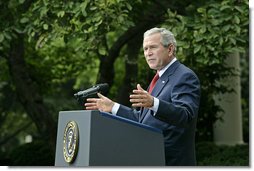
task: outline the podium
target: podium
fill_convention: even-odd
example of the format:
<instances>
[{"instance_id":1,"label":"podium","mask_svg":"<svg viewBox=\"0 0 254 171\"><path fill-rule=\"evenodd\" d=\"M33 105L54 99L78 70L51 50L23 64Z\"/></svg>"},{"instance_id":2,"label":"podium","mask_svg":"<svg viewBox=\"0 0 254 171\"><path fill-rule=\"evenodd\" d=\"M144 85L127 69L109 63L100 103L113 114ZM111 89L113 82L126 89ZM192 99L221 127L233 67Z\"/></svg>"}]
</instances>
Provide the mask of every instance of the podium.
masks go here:
<instances>
[{"instance_id":1,"label":"podium","mask_svg":"<svg viewBox=\"0 0 254 171\"><path fill-rule=\"evenodd\" d=\"M161 130L111 114L90 110L78 110L74 111L59 111L57 138L55 160L55 166L59 166L64 167L69 166L73 167L96 166L165 166L164 142Z\"/></svg>"}]
</instances>

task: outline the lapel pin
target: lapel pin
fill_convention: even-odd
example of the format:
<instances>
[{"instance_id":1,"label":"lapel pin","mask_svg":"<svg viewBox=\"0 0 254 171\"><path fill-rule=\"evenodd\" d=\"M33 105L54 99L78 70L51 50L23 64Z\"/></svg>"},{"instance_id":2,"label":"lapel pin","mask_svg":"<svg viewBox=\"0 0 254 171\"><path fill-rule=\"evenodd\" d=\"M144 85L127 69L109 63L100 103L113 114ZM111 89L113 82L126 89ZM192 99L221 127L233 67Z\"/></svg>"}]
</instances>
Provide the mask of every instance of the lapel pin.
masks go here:
<instances>
[{"instance_id":1,"label":"lapel pin","mask_svg":"<svg viewBox=\"0 0 254 171\"><path fill-rule=\"evenodd\" d=\"M162 81L163 85L165 82L166 81Z\"/></svg>"}]
</instances>

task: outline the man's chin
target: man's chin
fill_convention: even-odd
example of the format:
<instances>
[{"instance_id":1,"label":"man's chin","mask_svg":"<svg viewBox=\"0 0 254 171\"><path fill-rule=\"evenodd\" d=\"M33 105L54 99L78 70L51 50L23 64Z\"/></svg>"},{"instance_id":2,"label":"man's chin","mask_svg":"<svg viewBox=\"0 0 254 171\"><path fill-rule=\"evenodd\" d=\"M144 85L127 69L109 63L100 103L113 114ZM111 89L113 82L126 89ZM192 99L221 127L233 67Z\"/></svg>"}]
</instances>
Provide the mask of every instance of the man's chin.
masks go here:
<instances>
[{"instance_id":1,"label":"man's chin","mask_svg":"<svg viewBox=\"0 0 254 171\"><path fill-rule=\"evenodd\" d=\"M156 70L154 69L158 68L153 64L148 64L150 69Z\"/></svg>"}]
</instances>

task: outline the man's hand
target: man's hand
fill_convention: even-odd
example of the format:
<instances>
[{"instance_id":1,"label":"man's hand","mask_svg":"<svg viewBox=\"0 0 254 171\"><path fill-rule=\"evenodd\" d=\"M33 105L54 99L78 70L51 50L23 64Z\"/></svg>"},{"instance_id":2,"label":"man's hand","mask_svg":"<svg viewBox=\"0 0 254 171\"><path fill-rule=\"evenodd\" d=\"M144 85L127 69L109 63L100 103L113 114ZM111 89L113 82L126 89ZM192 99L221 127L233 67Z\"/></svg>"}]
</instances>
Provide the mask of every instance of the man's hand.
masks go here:
<instances>
[{"instance_id":1,"label":"man's hand","mask_svg":"<svg viewBox=\"0 0 254 171\"><path fill-rule=\"evenodd\" d=\"M130 102L131 102L133 107L142 107L149 108L153 107L154 100L153 102L153 96L152 96L139 85L141 84L137 84L137 89L135 89L133 90L133 94L130 95Z\"/></svg>"},{"instance_id":2,"label":"man's hand","mask_svg":"<svg viewBox=\"0 0 254 171\"><path fill-rule=\"evenodd\" d=\"M105 112L111 112L114 104L114 102L110 99L106 97L99 93L97 93L97 94L99 98L88 98L86 103L84 105L86 110L99 110Z\"/></svg>"}]
</instances>

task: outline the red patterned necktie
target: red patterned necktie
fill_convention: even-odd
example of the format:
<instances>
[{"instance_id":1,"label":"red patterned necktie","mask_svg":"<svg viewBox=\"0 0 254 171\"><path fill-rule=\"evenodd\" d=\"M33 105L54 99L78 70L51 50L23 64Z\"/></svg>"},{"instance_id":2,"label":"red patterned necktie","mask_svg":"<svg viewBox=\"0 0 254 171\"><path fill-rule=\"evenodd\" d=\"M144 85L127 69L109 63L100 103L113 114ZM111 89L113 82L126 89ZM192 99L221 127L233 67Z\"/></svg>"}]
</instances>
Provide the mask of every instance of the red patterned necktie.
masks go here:
<instances>
[{"instance_id":1,"label":"red patterned necktie","mask_svg":"<svg viewBox=\"0 0 254 171\"><path fill-rule=\"evenodd\" d=\"M151 81L150 85L148 93L149 91L150 95L156 83L159 78L159 74L157 72L156 74L152 80L152 83Z\"/></svg>"}]
</instances>

